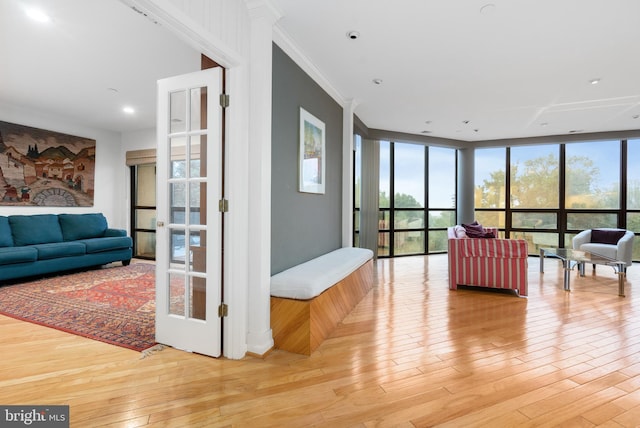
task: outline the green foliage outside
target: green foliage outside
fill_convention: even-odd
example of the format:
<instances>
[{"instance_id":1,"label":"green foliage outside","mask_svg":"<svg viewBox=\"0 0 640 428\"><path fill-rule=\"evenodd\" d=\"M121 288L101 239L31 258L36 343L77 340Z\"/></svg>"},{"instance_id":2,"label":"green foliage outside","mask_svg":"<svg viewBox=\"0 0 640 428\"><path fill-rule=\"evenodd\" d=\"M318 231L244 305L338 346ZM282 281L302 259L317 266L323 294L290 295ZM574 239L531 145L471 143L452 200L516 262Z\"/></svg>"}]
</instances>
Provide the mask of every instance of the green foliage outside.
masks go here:
<instances>
[{"instance_id":1,"label":"green foliage outside","mask_svg":"<svg viewBox=\"0 0 640 428\"><path fill-rule=\"evenodd\" d=\"M394 255L411 254L421 254L425 252L424 234L425 223L423 206L411 195L397 192L394 198L394 206L395 210L393 214L394 238ZM428 229L445 228L455 224L455 210L449 211L429 211L428 216ZM429 231L428 252L434 252L447 251L447 238L446 231ZM381 233L379 242L380 254L389 254L388 233ZM390 207L390 198L383 190L379 196L380 200L379 207ZM380 217L380 229L388 230L390 227L389 216L384 215L384 210ZM421 231L406 229L423 229ZM419 210L406 210L408 209L421 209Z\"/></svg>"},{"instance_id":2,"label":"green foliage outside","mask_svg":"<svg viewBox=\"0 0 640 428\"><path fill-rule=\"evenodd\" d=\"M510 172L509 202L512 209L558 209L560 200L560 176L559 159L554 155L547 155L511 165ZM601 186L600 171L591 158L584 156L572 156L567 159L565 204L567 209L577 209L594 210L619 208L619 182L606 187ZM482 208L504 208L506 183L504 170L496 170L490 174L490 178L476 186L475 197L476 206ZM557 216L546 213L520 213L513 218L513 228L557 229ZM588 213L590 214L570 216L568 228L579 230L592 227L606 227L610 225L610 214ZM639 202L640 200L640 185L635 190Z\"/></svg>"},{"instance_id":3,"label":"green foliage outside","mask_svg":"<svg viewBox=\"0 0 640 428\"><path fill-rule=\"evenodd\" d=\"M592 159L586 156L569 156L566 161L565 186L565 209L585 210L585 213L567 213L567 229L572 230L580 230L598 227L617 227L617 214L596 212L599 210L616 210L620 208L620 184L618 179L612 184L603 184L600 170ZM559 208L560 170L558 157L554 155L547 155L511 165L510 177L509 202L512 209L548 209L555 210ZM544 242L557 242L557 234L543 231L558 229L558 219L555 213L522 212L513 214L512 223L513 228L540 229L540 233L518 232L518 237L530 240L530 253L537 253L537 246L544 246ZM489 174L489 178L476 185L475 194L476 207L505 209L506 195L505 170L499 169ZM630 209L640 209L640 181L632 180L627 183L627 204ZM504 227L504 212L485 212L479 211L478 218L482 224ZM627 216L627 229L640 233L640 214L630 212ZM634 259L640 259L640 240L636 238L634 248ZM566 239L565 246L570 245L570 239ZM535 246L533 241L540 242Z\"/></svg>"}]
</instances>

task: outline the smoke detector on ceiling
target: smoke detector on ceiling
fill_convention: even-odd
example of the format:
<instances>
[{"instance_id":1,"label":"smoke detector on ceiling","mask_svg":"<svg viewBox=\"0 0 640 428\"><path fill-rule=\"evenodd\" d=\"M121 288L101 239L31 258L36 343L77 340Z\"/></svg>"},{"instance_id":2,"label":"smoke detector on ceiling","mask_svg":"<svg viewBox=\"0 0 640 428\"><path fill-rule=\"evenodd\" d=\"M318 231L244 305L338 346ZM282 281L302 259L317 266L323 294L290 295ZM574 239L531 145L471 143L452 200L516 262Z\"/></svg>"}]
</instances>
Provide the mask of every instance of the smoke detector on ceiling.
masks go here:
<instances>
[{"instance_id":1,"label":"smoke detector on ceiling","mask_svg":"<svg viewBox=\"0 0 640 428\"><path fill-rule=\"evenodd\" d=\"M350 31L348 32L347 33L347 37L352 40L355 40L359 38L360 37L360 33L356 31Z\"/></svg>"}]
</instances>

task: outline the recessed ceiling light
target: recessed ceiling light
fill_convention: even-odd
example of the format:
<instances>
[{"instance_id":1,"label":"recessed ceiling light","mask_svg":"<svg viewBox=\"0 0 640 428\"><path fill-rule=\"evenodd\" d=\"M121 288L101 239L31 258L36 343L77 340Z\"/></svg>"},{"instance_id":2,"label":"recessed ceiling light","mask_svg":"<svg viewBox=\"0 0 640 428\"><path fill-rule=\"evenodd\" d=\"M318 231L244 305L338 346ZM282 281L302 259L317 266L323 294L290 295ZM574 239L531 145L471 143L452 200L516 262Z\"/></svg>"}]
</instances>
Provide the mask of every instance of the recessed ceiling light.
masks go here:
<instances>
[{"instance_id":1,"label":"recessed ceiling light","mask_svg":"<svg viewBox=\"0 0 640 428\"><path fill-rule=\"evenodd\" d=\"M28 17L38 22L47 23L45 22L50 22L51 20L50 16L46 14L43 10L35 8L29 8L25 10L25 11Z\"/></svg>"},{"instance_id":2,"label":"recessed ceiling light","mask_svg":"<svg viewBox=\"0 0 640 428\"><path fill-rule=\"evenodd\" d=\"M373 79L372 81L374 84L378 85L382 84L383 80L378 78Z\"/></svg>"},{"instance_id":3,"label":"recessed ceiling light","mask_svg":"<svg viewBox=\"0 0 640 428\"><path fill-rule=\"evenodd\" d=\"M594 78L596 79L592 79L588 82L593 85L597 85L601 80L600 78Z\"/></svg>"},{"instance_id":4,"label":"recessed ceiling light","mask_svg":"<svg viewBox=\"0 0 640 428\"><path fill-rule=\"evenodd\" d=\"M124 106L122 110L123 112L129 114L133 114L135 113L135 109L134 108L129 106Z\"/></svg>"}]
</instances>

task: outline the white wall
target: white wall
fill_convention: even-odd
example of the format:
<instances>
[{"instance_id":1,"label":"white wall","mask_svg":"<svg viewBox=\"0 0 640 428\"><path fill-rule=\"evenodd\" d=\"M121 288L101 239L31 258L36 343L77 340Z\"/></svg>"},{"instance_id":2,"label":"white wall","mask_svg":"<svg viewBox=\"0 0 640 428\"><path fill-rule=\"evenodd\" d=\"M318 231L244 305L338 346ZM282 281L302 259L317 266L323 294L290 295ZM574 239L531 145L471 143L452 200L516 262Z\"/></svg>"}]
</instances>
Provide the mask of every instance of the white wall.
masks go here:
<instances>
[{"instance_id":1,"label":"white wall","mask_svg":"<svg viewBox=\"0 0 640 428\"><path fill-rule=\"evenodd\" d=\"M150 129L146 129L124 133L122 135L122 146L123 156L129 151L149 149L156 149L156 131L154 127Z\"/></svg>"},{"instance_id":2,"label":"white wall","mask_svg":"<svg viewBox=\"0 0 640 428\"><path fill-rule=\"evenodd\" d=\"M23 125L97 140L96 141L95 194L93 207L76 207L0 206L0 215L59 213L77 213L100 212L104 214L110 227L121 228L126 228L128 219L128 207L127 203L128 183L126 179L127 169L125 165L120 134L85 126L71 119L20 107L0 102L0 120Z\"/></svg>"}]
</instances>

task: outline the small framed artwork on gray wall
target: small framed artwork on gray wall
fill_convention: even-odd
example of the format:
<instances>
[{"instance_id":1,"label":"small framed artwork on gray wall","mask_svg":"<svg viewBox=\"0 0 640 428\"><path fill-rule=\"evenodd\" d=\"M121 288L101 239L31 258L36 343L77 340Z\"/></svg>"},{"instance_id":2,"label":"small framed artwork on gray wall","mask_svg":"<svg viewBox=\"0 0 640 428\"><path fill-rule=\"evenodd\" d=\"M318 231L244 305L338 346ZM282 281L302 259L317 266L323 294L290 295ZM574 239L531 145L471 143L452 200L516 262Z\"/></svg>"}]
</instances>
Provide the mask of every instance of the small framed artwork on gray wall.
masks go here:
<instances>
[{"instance_id":1,"label":"small framed artwork on gray wall","mask_svg":"<svg viewBox=\"0 0 640 428\"><path fill-rule=\"evenodd\" d=\"M325 194L325 125L324 123L301 107L300 112L299 159L299 192Z\"/></svg>"}]
</instances>

